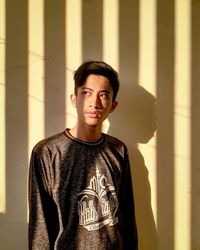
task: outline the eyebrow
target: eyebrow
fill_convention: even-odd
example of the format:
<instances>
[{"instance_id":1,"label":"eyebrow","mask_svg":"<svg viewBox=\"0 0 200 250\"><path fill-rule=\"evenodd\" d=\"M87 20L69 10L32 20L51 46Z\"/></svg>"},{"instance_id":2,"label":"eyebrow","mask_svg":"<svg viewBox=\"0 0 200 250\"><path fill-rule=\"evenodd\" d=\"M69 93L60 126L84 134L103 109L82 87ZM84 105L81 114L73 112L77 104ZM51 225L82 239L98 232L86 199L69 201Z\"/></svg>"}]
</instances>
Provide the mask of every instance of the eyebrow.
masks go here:
<instances>
[{"instance_id":1,"label":"eyebrow","mask_svg":"<svg viewBox=\"0 0 200 250\"><path fill-rule=\"evenodd\" d=\"M93 92L94 90L90 88L86 87L82 87L83 90L89 90ZM103 93L101 92L105 93L110 94L111 92L107 90L101 90L100 93Z\"/></svg>"}]
</instances>

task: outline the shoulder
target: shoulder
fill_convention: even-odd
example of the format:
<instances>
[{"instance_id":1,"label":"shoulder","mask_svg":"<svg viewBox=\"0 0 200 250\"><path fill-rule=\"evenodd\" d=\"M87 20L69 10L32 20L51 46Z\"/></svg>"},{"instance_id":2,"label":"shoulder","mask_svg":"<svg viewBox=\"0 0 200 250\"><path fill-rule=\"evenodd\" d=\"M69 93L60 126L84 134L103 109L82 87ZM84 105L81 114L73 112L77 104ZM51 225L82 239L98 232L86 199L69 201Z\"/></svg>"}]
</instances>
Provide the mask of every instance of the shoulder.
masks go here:
<instances>
[{"instance_id":1,"label":"shoulder","mask_svg":"<svg viewBox=\"0 0 200 250\"><path fill-rule=\"evenodd\" d=\"M46 152L53 151L57 148L63 147L61 146L66 143L67 139L67 138L64 133L65 132L61 132L61 133L56 134L46 138L38 142L34 147L32 151L38 155L39 156L45 154Z\"/></svg>"},{"instance_id":2,"label":"shoulder","mask_svg":"<svg viewBox=\"0 0 200 250\"><path fill-rule=\"evenodd\" d=\"M124 142L117 138L113 136L106 134L104 134L105 138L105 142L109 147L113 147L119 151L124 152L122 153L127 153L128 150L126 144Z\"/></svg>"},{"instance_id":3,"label":"shoulder","mask_svg":"<svg viewBox=\"0 0 200 250\"><path fill-rule=\"evenodd\" d=\"M126 147L125 143L119 139L115 137L108 134L104 134L106 142L119 145L125 147Z\"/></svg>"}]
</instances>

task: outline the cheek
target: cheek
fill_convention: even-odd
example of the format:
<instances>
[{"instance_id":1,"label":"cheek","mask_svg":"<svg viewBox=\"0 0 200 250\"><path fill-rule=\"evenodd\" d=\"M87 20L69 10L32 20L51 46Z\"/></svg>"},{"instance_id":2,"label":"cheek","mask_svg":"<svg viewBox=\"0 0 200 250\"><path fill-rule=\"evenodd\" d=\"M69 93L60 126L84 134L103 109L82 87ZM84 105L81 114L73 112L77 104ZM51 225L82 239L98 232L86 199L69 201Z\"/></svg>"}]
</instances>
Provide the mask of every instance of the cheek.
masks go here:
<instances>
[{"instance_id":1,"label":"cheek","mask_svg":"<svg viewBox=\"0 0 200 250\"><path fill-rule=\"evenodd\" d=\"M102 102L102 105L105 109L110 110L112 107L112 102L105 100L107 101Z\"/></svg>"},{"instance_id":2,"label":"cheek","mask_svg":"<svg viewBox=\"0 0 200 250\"><path fill-rule=\"evenodd\" d=\"M87 105L87 101L83 98L78 98L76 102L76 106L77 110L81 110L80 111L84 110Z\"/></svg>"}]
</instances>

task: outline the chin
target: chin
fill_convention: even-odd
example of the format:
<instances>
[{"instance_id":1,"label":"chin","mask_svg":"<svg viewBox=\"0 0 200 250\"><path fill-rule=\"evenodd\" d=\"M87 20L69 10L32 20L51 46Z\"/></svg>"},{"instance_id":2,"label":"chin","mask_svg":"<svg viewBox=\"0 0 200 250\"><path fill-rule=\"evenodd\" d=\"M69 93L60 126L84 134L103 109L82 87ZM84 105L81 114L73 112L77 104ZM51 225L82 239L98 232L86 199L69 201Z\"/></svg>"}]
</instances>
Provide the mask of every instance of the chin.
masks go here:
<instances>
[{"instance_id":1,"label":"chin","mask_svg":"<svg viewBox=\"0 0 200 250\"><path fill-rule=\"evenodd\" d=\"M102 126L98 123L92 122L90 122L85 123L89 126L94 127Z\"/></svg>"},{"instance_id":2,"label":"chin","mask_svg":"<svg viewBox=\"0 0 200 250\"><path fill-rule=\"evenodd\" d=\"M102 126L102 122L101 122L98 120L92 119L94 120L90 120L88 121L87 119L86 123L88 126L97 127Z\"/></svg>"}]
</instances>

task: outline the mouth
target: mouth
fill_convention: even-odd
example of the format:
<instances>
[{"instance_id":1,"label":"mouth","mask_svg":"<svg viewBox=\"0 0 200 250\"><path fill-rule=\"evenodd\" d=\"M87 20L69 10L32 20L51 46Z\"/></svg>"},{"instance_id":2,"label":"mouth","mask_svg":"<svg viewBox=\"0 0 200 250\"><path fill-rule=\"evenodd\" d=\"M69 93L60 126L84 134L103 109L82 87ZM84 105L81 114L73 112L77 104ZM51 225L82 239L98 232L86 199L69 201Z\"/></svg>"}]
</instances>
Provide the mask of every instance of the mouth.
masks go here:
<instances>
[{"instance_id":1,"label":"mouth","mask_svg":"<svg viewBox=\"0 0 200 250\"><path fill-rule=\"evenodd\" d=\"M100 112L92 111L88 111L90 112L86 112L86 115L91 118L100 118L101 117L101 113Z\"/></svg>"}]
</instances>

